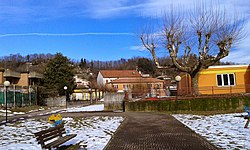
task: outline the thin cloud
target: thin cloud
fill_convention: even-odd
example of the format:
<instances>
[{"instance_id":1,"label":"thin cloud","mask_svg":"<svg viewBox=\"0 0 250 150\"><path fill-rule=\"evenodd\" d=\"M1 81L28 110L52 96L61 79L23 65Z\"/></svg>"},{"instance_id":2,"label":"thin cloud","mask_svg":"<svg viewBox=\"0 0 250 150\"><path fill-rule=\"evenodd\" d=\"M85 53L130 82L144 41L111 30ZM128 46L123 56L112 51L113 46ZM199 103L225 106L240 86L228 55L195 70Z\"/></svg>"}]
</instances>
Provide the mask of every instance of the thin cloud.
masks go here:
<instances>
[{"instance_id":1,"label":"thin cloud","mask_svg":"<svg viewBox=\"0 0 250 150\"><path fill-rule=\"evenodd\" d=\"M94 33L90 32L88 33L72 33L66 34L62 33L64 34L50 33L20 33L14 34L16 33L10 34L0 34L0 38L7 37L25 36L80 36L95 35L102 35L106 36L104 35L115 36L123 36L121 35L130 36L134 36L134 33L121 33L105 32Z\"/></svg>"},{"instance_id":2,"label":"thin cloud","mask_svg":"<svg viewBox=\"0 0 250 150\"><path fill-rule=\"evenodd\" d=\"M143 51L147 51L147 49L143 46L130 46L129 49L132 50Z\"/></svg>"},{"instance_id":3,"label":"thin cloud","mask_svg":"<svg viewBox=\"0 0 250 150\"><path fill-rule=\"evenodd\" d=\"M169 1L157 0L139 0L135 1L127 0L94 0L73 0L75 1L69 0L58 0L50 1L46 0L42 1L34 1L36 2L25 0L12 0L10 1L1 1L0 4L0 20L3 21L9 20L10 21L29 21L34 20L38 21L43 20L48 20L57 18L68 17L76 17L95 18L102 19L116 17L133 15L136 16L141 16L150 17L161 16L162 12L169 9L171 5L183 7L186 9L191 9L197 0L188 0L190 1L182 0ZM235 0L212 0L214 1L218 1L219 5L221 5L221 8L225 7L229 12L235 8L243 13L249 13L250 8L249 5L248 0L241 0L240 2Z\"/></svg>"}]
</instances>

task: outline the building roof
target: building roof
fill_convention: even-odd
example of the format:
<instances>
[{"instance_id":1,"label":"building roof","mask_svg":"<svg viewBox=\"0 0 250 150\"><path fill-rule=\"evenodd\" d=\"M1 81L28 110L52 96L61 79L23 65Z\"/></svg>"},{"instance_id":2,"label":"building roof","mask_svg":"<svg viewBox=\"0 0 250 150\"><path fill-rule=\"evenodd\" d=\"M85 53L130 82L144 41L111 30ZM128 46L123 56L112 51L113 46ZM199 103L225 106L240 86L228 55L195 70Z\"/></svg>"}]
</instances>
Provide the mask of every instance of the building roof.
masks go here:
<instances>
[{"instance_id":1,"label":"building roof","mask_svg":"<svg viewBox=\"0 0 250 150\"><path fill-rule=\"evenodd\" d=\"M114 84L123 83L157 83L164 82L164 81L159 79L153 78L119 78L121 79L117 79L110 82Z\"/></svg>"},{"instance_id":2,"label":"building roof","mask_svg":"<svg viewBox=\"0 0 250 150\"><path fill-rule=\"evenodd\" d=\"M250 67L250 65L221 65L217 66L210 66L208 67L209 69L214 68L237 68L244 67L242 68L246 67L244 68Z\"/></svg>"},{"instance_id":3,"label":"building roof","mask_svg":"<svg viewBox=\"0 0 250 150\"><path fill-rule=\"evenodd\" d=\"M20 73L13 71L9 69L6 69L4 73L4 77L11 77L16 78L20 78Z\"/></svg>"},{"instance_id":4,"label":"building roof","mask_svg":"<svg viewBox=\"0 0 250 150\"><path fill-rule=\"evenodd\" d=\"M33 72L29 72L29 78L36 78L40 79L43 78L43 75L39 73L32 71Z\"/></svg>"},{"instance_id":5,"label":"building roof","mask_svg":"<svg viewBox=\"0 0 250 150\"><path fill-rule=\"evenodd\" d=\"M141 77L141 75L138 71L134 70L101 70L100 72L104 78L130 78Z\"/></svg>"}]
</instances>

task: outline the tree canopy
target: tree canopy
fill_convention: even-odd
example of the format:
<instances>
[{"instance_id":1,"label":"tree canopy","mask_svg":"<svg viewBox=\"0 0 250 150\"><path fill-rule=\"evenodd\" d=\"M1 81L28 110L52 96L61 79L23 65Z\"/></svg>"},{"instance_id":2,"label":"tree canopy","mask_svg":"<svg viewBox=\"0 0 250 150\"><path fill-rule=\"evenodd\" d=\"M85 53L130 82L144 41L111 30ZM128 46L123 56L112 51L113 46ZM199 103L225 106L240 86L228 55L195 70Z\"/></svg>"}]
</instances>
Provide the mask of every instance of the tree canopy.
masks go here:
<instances>
[{"instance_id":1,"label":"tree canopy","mask_svg":"<svg viewBox=\"0 0 250 150\"><path fill-rule=\"evenodd\" d=\"M171 58L173 64L177 69L190 75L192 79L192 87L196 89L198 85L197 76L199 71L215 64L228 55L233 45L237 43L240 39L244 38L244 29L245 23L244 18L239 18L237 13L230 14L224 9L222 9L213 4L209 4L204 1L202 4L195 5L191 10L183 10L173 7L163 15L160 27L155 28L154 26L148 25L144 28L140 34L140 39L143 45L151 54L157 68L167 68L170 66L164 66L159 63L157 55L157 49L165 49Z\"/></svg>"},{"instance_id":2,"label":"tree canopy","mask_svg":"<svg viewBox=\"0 0 250 150\"><path fill-rule=\"evenodd\" d=\"M66 86L68 87L68 91L70 94L73 90L75 85L74 84L74 73L73 69L74 69L72 64L68 58L64 56L60 53L56 53L55 57L49 61L45 69L44 75L43 84L47 89L56 91L59 95L64 95L65 91L64 90L64 86Z\"/></svg>"}]
</instances>

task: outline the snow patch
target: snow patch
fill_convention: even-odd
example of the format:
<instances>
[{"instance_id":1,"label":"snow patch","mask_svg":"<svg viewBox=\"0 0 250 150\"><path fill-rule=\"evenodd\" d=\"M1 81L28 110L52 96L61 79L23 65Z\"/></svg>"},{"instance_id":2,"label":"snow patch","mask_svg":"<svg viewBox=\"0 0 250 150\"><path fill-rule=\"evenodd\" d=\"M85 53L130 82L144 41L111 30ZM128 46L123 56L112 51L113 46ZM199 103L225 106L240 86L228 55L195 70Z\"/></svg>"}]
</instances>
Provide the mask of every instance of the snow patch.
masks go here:
<instances>
[{"instance_id":1,"label":"snow patch","mask_svg":"<svg viewBox=\"0 0 250 150\"><path fill-rule=\"evenodd\" d=\"M210 142L217 146L218 148L223 149L250 149L250 129L248 128L249 129L244 128L246 121L244 118L240 117L236 117L236 116L240 116L243 114L237 113L233 114L224 114L207 116L199 115L193 115L181 114L173 115L175 118L193 130L197 133L204 137Z\"/></svg>"}]
</instances>

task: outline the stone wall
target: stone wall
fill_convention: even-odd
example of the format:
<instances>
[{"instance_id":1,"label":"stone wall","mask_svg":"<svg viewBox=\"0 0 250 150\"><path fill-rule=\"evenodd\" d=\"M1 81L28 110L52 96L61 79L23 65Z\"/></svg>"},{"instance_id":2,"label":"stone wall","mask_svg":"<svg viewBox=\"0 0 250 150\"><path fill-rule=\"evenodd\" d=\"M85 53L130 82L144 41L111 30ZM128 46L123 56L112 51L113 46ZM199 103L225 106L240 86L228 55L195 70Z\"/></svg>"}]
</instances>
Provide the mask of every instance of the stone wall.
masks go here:
<instances>
[{"instance_id":1,"label":"stone wall","mask_svg":"<svg viewBox=\"0 0 250 150\"><path fill-rule=\"evenodd\" d=\"M66 105L66 97L64 96L60 96L62 97L52 97L45 99L46 105L50 107L65 107Z\"/></svg>"},{"instance_id":2,"label":"stone wall","mask_svg":"<svg viewBox=\"0 0 250 150\"><path fill-rule=\"evenodd\" d=\"M123 103L124 101L125 93L121 92L117 93L113 92L109 92L105 94L104 101L104 107L105 111L123 111L124 103Z\"/></svg>"}]
</instances>

